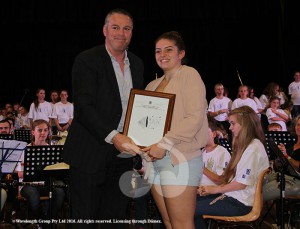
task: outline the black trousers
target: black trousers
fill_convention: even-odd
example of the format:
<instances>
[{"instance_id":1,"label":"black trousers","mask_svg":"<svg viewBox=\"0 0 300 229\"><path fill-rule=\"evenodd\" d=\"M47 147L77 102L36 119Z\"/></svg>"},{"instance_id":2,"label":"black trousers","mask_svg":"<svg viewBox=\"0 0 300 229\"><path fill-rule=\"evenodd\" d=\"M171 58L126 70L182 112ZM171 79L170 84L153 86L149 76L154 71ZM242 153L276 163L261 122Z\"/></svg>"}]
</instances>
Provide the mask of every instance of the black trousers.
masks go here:
<instances>
[{"instance_id":1,"label":"black trousers","mask_svg":"<svg viewBox=\"0 0 300 229\"><path fill-rule=\"evenodd\" d=\"M129 219L127 215L130 197L129 193L131 189L131 178L133 165L132 158L127 158L125 159L112 156L107 162L105 167L92 174L84 172L84 170L72 167L70 167L70 182L69 187L70 187L71 213L71 218L77 222L82 219L84 223L77 223L71 224L71 228L125 228L129 225L125 223L114 223L118 220L123 220ZM88 224L83 220L91 220L95 222ZM102 220L100 224L96 220Z\"/></svg>"}]
</instances>

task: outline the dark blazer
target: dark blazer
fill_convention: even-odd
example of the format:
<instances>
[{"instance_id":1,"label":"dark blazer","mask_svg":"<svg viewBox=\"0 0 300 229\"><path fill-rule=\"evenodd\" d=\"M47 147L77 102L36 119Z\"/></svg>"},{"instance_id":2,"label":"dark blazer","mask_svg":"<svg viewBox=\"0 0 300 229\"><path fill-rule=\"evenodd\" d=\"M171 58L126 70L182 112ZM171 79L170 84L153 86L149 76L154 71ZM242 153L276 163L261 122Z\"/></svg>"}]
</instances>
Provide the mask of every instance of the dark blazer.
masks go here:
<instances>
[{"instance_id":1,"label":"dark blazer","mask_svg":"<svg viewBox=\"0 0 300 229\"><path fill-rule=\"evenodd\" d=\"M122 108L118 85L117 81L110 57L106 50L105 45L101 45L92 48L81 53L75 59L72 71L72 81L74 109L74 118L65 143L63 155L65 162L72 166L82 170L88 173L94 173L100 168L105 168L105 158L107 154L113 154L115 155L119 153L112 144L105 142L105 139L110 132L117 129L122 113ZM142 60L128 50L127 55L129 59L132 78L133 88L144 89L143 78L144 65Z\"/></svg>"}]
</instances>

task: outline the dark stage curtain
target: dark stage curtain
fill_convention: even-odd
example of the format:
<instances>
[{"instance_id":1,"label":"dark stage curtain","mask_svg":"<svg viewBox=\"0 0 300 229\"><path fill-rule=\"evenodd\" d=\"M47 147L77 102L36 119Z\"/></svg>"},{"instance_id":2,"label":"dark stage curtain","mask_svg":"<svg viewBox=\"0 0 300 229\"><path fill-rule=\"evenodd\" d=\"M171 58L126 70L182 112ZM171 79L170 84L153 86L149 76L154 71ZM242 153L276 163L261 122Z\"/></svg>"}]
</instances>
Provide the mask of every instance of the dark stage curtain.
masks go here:
<instances>
[{"instance_id":1,"label":"dark stage curtain","mask_svg":"<svg viewBox=\"0 0 300 229\"><path fill-rule=\"evenodd\" d=\"M45 87L48 99L51 89L68 89L72 96L71 85L71 70L74 58L80 51L104 42L102 30L105 15L111 8L126 8L133 14L135 21L133 38L129 49L141 57L145 63L145 85L154 78L156 73L160 76L161 72L156 65L154 57L154 41L161 33L171 30L177 30L182 34L187 46L188 64L196 68L200 73L207 87L207 100L214 96L213 90L214 84L221 82L229 89L229 96L235 99L239 82L236 71L238 70L244 84L253 85L258 96L269 81L275 81L282 85L287 93L287 85L293 80L292 72L299 67L300 36L297 0L198 0L180 0L165 1L149 0L114 0L12 0L1 3L1 28L2 46L1 50L2 58L0 72L1 76L0 107L7 102L19 102L24 94L24 89L31 89L24 99L24 105L28 106L35 97L36 88Z\"/></svg>"}]
</instances>

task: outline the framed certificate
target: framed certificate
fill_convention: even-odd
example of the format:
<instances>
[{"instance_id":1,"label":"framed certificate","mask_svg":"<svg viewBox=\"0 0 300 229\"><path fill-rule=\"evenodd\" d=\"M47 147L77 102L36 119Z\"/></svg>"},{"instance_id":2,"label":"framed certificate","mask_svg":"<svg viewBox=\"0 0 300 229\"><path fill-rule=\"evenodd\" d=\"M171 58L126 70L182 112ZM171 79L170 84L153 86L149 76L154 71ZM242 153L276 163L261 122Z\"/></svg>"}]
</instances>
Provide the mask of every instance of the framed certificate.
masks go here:
<instances>
[{"instance_id":1,"label":"framed certificate","mask_svg":"<svg viewBox=\"0 0 300 229\"><path fill-rule=\"evenodd\" d=\"M170 128L174 104L175 102L175 94L166 93L151 91L135 89L131 89L127 110L124 126L123 134L129 136L138 146L145 147L156 143L160 141L164 135Z\"/></svg>"}]
</instances>

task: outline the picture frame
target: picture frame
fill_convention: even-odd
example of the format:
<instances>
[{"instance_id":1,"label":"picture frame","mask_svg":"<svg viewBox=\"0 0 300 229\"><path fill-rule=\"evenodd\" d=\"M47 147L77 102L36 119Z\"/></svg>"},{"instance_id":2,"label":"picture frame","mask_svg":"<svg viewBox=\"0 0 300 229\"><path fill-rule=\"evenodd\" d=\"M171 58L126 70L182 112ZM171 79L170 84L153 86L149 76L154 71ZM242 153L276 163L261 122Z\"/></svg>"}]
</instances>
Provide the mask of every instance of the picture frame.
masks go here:
<instances>
[{"instance_id":1,"label":"picture frame","mask_svg":"<svg viewBox=\"0 0 300 229\"><path fill-rule=\"evenodd\" d=\"M175 100L176 95L175 94L160 92L150 91L138 89L131 89L125 120L123 134L129 137L140 147L144 147L149 146L156 143L160 141L170 128Z\"/></svg>"}]
</instances>

